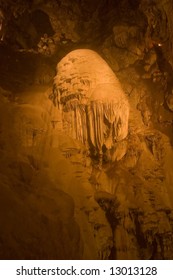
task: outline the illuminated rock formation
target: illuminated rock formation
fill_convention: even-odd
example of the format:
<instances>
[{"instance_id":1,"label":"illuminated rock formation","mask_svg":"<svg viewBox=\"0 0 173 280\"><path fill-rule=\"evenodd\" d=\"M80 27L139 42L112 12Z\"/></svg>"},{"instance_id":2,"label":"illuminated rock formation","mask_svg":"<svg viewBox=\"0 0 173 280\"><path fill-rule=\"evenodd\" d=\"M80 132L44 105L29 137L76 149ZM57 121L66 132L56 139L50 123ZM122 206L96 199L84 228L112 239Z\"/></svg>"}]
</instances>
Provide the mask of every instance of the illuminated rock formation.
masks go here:
<instances>
[{"instance_id":1,"label":"illuminated rock formation","mask_svg":"<svg viewBox=\"0 0 173 280\"><path fill-rule=\"evenodd\" d=\"M86 145L100 155L104 146L108 149L112 148L115 143L125 138L128 132L128 125L129 107L128 102L119 82L115 75L104 60L94 51L86 49L80 49L71 52L58 63L57 70L57 74L54 80L55 89L53 94L54 102L58 104L58 106L62 108L64 128L65 127L69 135Z\"/></svg>"},{"instance_id":2,"label":"illuminated rock formation","mask_svg":"<svg viewBox=\"0 0 173 280\"><path fill-rule=\"evenodd\" d=\"M0 19L0 39L4 33L0 46L0 217L0 259L111 259L115 260L122 259L173 259L173 150L172 146L173 140L172 118L173 110L173 35L172 0L125 0L121 1L89 0L77 0L75 4L69 0L37 0L33 1L19 0L1 0L0 8L3 12ZM49 35L39 50L37 45L44 34ZM52 41L56 51L48 52ZM53 79L57 65L57 71L52 94Z\"/></svg>"}]
</instances>

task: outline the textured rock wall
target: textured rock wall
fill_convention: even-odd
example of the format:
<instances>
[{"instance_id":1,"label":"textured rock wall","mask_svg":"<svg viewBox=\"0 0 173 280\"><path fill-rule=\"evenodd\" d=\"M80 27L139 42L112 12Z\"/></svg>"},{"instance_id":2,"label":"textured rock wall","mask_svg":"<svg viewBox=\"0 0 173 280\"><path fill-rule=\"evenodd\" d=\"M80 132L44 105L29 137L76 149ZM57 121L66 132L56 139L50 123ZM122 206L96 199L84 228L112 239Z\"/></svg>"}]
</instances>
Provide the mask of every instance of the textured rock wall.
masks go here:
<instances>
[{"instance_id":1,"label":"textured rock wall","mask_svg":"<svg viewBox=\"0 0 173 280\"><path fill-rule=\"evenodd\" d=\"M32 104L17 104L10 102L7 97L1 96L5 94L4 90L0 89L0 107L1 111L0 132L0 153L1 157L0 164L0 222L1 226L0 243L0 259L78 259L82 258L83 248L79 228L74 217L74 202L71 196L66 193L52 181L43 166L48 162L43 154L47 152L47 145L45 139L48 129L47 125L48 119L48 111L38 105L42 97L38 97L39 93L37 92L38 103ZM25 103L31 93L25 94Z\"/></svg>"},{"instance_id":2,"label":"textured rock wall","mask_svg":"<svg viewBox=\"0 0 173 280\"><path fill-rule=\"evenodd\" d=\"M173 259L172 243L173 223L173 171L172 166L173 156L172 141L173 137L172 122L172 21L172 1L91 1L76 1L77 5L73 5L70 1L41 1L34 1L31 8L26 1L1 1L4 5L4 13L9 11L7 22L22 38L26 34L18 29L15 17L20 18L28 8L28 14L39 9L48 14L55 33L56 49L48 58L34 50L31 56L27 45L23 53L26 58L22 63L23 58L15 53L5 60L5 55L1 55L1 91L0 147L1 197L1 217L0 221L3 225L0 237L1 257L11 258L120 259ZM111 125L118 113L123 120L122 111L116 110L107 99L107 94L111 97L116 108L125 100L125 109L129 108L128 126L121 135L121 141L114 141L114 146L108 136L111 130ZM83 138L88 139L86 131L91 134L89 144L99 149L103 142L107 149L103 149L102 164L98 165L98 158L93 151L89 154ZM55 70L55 63L59 62L53 96L51 90L44 94L53 75L49 69ZM92 51L78 57L77 49L94 49L101 57ZM86 107L92 111L90 125L88 118L82 117L88 114ZM36 57L40 57L40 64L35 63ZM7 39L11 34L7 27ZM85 76L81 70L86 67ZM92 56L88 64L86 58ZM114 88L118 89L113 96ZM10 37L12 42L17 39ZM104 123L103 127L97 128ZM68 136L67 131L72 137Z\"/></svg>"},{"instance_id":3,"label":"textured rock wall","mask_svg":"<svg viewBox=\"0 0 173 280\"><path fill-rule=\"evenodd\" d=\"M154 128L158 125L159 121L156 117L156 112L151 108L152 92L156 83L156 89L159 89L160 78L157 82L149 75L149 84L145 83L146 77L137 73L134 67L124 69L118 73L119 78L122 82L124 90L129 96L130 110L128 138L115 144L114 148L107 150L103 158L103 163L101 169L97 167L91 155L92 162L89 180L95 189L94 196L96 200L105 213L112 230L113 240L109 250L100 255L115 259L172 259L173 255L171 246L172 240L172 190L170 186L170 182L173 176L170 162L173 157L172 148L169 137ZM71 95L75 87L75 91L81 88L79 82L73 83L66 73L73 73L73 70L81 78L79 71L75 64L68 63L67 56L60 62L55 80L56 89L54 93L62 107L65 113L75 108L70 105L66 109L66 100L63 104L63 98ZM149 57L147 56L147 65L152 65L157 62L157 57L154 51ZM98 93L99 98L102 98L101 83ZM80 101L75 101L75 105L82 101L83 95ZM88 100L84 99L84 104L87 104ZM82 92L85 98L85 90L80 92ZM166 114L162 113L164 118ZM103 94L107 94L106 90ZM162 106L161 102L158 106Z\"/></svg>"}]
</instances>

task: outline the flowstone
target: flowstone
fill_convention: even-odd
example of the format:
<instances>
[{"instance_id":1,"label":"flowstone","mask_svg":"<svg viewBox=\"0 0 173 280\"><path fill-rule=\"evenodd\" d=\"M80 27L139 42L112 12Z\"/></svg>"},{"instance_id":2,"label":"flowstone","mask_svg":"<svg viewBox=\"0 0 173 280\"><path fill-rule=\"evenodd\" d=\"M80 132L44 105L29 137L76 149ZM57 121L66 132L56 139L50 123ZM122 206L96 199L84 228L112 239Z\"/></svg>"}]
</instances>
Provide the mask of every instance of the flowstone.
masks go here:
<instances>
[{"instance_id":1,"label":"flowstone","mask_svg":"<svg viewBox=\"0 0 173 280\"><path fill-rule=\"evenodd\" d=\"M92 151L92 153L102 158L103 151L111 149L116 145L116 143L122 140L127 136L128 132L129 105L126 97L116 76L104 60L94 51L87 49L78 49L67 54L57 65L57 74L54 79L54 88L52 96L55 105L57 105L62 111L64 128L71 137L80 141Z\"/></svg>"}]
</instances>

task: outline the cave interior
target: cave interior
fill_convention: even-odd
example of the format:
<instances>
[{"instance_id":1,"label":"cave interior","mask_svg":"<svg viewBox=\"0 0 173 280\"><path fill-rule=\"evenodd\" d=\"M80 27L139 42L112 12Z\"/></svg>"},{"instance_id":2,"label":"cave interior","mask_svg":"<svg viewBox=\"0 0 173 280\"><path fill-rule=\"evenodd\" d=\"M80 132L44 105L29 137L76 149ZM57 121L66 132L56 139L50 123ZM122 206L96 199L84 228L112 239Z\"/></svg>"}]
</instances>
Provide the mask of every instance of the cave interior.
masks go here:
<instances>
[{"instance_id":1,"label":"cave interior","mask_svg":"<svg viewBox=\"0 0 173 280\"><path fill-rule=\"evenodd\" d=\"M64 260L173 260L173 17L173 0L31 0L0 0L0 227L0 259L23 260L49 260L53 259Z\"/></svg>"}]
</instances>

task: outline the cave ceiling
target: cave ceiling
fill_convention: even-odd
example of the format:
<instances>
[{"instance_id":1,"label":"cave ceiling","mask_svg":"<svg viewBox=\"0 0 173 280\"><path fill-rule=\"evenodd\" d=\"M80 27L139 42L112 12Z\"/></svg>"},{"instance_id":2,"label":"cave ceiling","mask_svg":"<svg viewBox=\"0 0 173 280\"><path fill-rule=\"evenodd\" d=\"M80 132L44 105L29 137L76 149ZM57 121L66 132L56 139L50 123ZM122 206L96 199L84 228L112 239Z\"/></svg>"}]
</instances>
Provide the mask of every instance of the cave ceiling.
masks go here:
<instances>
[{"instance_id":1,"label":"cave ceiling","mask_svg":"<svg viewBox=\"0 0 173 280\"><path fill-rule=\"evenodd\" d=\"M0 227L4 229L0 233L0 259L173 259L173 73L173 0L31 0L0 0L0 166Z\"/></svg>"}]
</instances>

